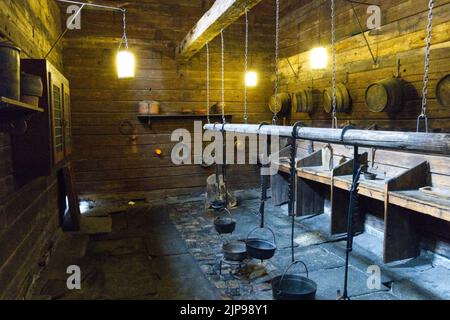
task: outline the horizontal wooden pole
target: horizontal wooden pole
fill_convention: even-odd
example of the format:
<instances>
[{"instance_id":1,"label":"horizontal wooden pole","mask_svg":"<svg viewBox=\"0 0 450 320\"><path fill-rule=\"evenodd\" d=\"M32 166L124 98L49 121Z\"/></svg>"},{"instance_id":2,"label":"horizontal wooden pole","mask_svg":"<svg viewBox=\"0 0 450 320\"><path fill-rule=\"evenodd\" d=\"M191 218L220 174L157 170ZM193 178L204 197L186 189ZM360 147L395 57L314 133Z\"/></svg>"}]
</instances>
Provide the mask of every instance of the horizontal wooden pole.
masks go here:
<instances>
[{"instance_id":1,"label":"horizontal wooden pole","mask_svg":"<svg viewBox=\"0 0 450 320\"><path fill-rule=\"evenodd\" d=\"M344 134L342 129L302 127L298 129L298 137L301 139L327 143L383 149L397 150L415 152L429 154L450 155L450 134L442 133L424 133L406 132L384 131L365 130L349 129ZM228 132L246 134L255 134L272 135L276 134L283 137L292 137L293 126L277 126L269 125L260 127L259 125L231 124L226 124L223 129L224 131ZM205 130L221 131L222 129L222 124L208 124L204 126Z\"/></svg>"}]
</instances>

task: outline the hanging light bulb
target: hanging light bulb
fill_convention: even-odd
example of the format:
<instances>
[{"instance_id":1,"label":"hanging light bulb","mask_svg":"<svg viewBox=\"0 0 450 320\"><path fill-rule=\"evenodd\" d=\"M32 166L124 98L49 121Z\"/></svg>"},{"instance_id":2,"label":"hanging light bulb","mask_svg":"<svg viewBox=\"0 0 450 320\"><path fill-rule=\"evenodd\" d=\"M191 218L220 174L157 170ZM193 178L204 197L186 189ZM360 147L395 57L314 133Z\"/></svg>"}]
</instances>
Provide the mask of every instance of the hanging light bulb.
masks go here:
<instances>
[{"instance_id":1,"label":"hanging light bulb","mask_svg":"<svg viewBox=\"0 0 450 320\"><path fill-rule=\"evenodd\" d=\"M117 54L116 61L117 71L119 79L132 78L135 76L135 67L136 63L134 54L129 50L128 41L126 33L126 9L123 12L123 35L119 46L119 50ZM122 44L125 44L125 49L122 49Z\"/></svg>"},{"instance_id":2,"label":"hanging light bulb","mask_svg":"<svg viewBox=\"0 0 450 320\"><path fill-rule=\"evenodd\" d=\"M246 87L256 87L258 82L258 76L256 72L254 71L247 71L245 75L245 83Z\"/></svg>"},{"instance_id":3,"label":"hanging light bulb","mask_svg":"<svg viewBox=\"0 0 450 320\"><path fill-rule=\"evenodd\" d=\"M128 50L120 50L117 55L117 61L116 59L117 66L118 78L120 79L129 78L133 78L135 75L135 58L133 54Z\"/></svg>"},{"instance_id":4,"label":"hanging light bulb","mask_svg":"<svg viewBox=\"0 0 450 320\"><path fill-rule=\"evenodd\" d=\"M311 69L314 70L326 69L328 62L328 54L326 48L322 47L318 47L311 50L310 57Z\"/></svg>"}]
</instances>

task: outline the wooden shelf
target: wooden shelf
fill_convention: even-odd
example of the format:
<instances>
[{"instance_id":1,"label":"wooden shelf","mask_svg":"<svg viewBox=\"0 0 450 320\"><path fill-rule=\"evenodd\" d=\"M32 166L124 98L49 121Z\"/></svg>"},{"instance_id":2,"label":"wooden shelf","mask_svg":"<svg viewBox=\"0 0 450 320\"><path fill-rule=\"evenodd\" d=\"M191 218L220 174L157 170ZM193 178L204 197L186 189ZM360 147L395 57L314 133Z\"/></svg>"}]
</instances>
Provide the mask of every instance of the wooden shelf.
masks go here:
<instances>
[{"instance_id":1,"label":"wooden shelf","mask_svg":"<svg viewBox=\"0 0 450 320\"><path fill-rule=\"evenodd\" d=\"M389 203L401 207L435 217L436 218L448 221L450 221L450 200L448 199L436 196L430 195L420 190L404 190L400 191L393 191L389 192Z\"/></svg>"},{"instance_id":2,"label":"wooden shelf","mask_svg":"<svg viewBox=\"0 0 450 320\"><path fill-rule=\"evenodd\" d=\"M0 111L17 112L44 112L45 110L41 108L28 104L19 101L4 97L0 97Z\"/></svg>"},{"instance_id":3,"label":"wooden shelf","mask_svg":"<svg viewBox=\"0 0 450 320\"><path fill-rule=\"evenodd\" d=\"M185 114L182 113L178 114L169 114L147 115L137 115L138 119L142 121L148 123L146 124L151 125L151 121L157 119L176 119L176 118L181 119L185 118L188 119L203 118L207 118L207 114ZM222 118L222 114L210 114L210 118ZM226 114L225 116L226 118L230 118L233 116L229 114Z\"/></svg>"}]
</instances>

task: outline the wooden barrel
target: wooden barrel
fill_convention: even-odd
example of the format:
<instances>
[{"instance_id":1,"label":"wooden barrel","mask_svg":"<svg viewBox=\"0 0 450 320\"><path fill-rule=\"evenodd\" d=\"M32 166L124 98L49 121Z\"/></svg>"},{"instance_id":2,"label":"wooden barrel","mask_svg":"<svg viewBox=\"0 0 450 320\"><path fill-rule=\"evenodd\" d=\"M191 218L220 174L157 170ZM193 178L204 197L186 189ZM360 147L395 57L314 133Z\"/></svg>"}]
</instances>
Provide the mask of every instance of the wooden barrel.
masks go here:
<instances>
[{"instance_id":1,"label":"wooden barrel","mask_svg":"<svg viewBox=\"0 0 450 320\"><path fill-rule=\"evenodd\" d=\"M20 81L21 95L25 96L29 96L42 97L43 93L43 83L41 77L35 75L29 74L22 72Z\"/></svg>"},{"instance_id":2,"label":"wooden barrel","mask_svg":"<svg viewBox=\"0 0 450 320\"><path fill-rule=\"evenodd\" d=\"M446 107L450 107L450 74L449 74L440 80L437 86L436 91L436 96L438 101L441 105Z\"/></svg>"},{"instance_id":3,"label":"wooden barrel","mask_svg":"<svg viewBox=\"0 0 450 320\"><path fill-rule=\"evenodd\" d=\"M338 113L344 113L350 111L351 103L349 92L347 88L344 84L341 83L336 85L336 108ZM323 93L323 97L324 109L327 113L331 113L332 109L332 104L333 98L332 89L331 87L326 89Z\"/></svg>"},{"instance_id":4,"label":"wooden barrel","mask_svg":"<svg viewBox=\"0 0 450 320\"><path fill-rule=\"evenodd\" d=\"M319 103L320 101L320 92L310 89L305 89L292 94L292 108L293 112L302 113L312 113Z\"/></svg>"},{"instance_id":5,"label":"wooden barrel","mask_svg":"<svg viewBox=\"0 0 450 320\"><path fill-rule=\"evenodd\" d=\"M371 112L394 112L400 110L402 106L403 102L404 82L398 78L394 77L392 78L386 79L370 85L367 89L365 94L365 98L366 104Z\"/></svg>"},{"instance_id":6,"label":"wooden barrel","mask_svg":"<svg viewBox=\"0 0 450 320\"><path fill-rule=\"evenodd\" d=\"M290 109L291 109L291 98L290 94L286 93L280 93L277 95L276 100L275 99L275 95L271 97L269 103L269 107L272 113L274 113L275 107L275 102L276 101L277 101L276 106L277 115L284 115L288 114Z\"/></svg>"},{"instance_id":7,"label":"wooden barrel","mask_svg":"<svg viewBox=\"0 0 450 320\"><path fill-rule=\"evenodd\" d=\"M0 96L16 100L20 100L20 49L14 46L8 42L0 42Z\"/></svg>"}]
</instances>

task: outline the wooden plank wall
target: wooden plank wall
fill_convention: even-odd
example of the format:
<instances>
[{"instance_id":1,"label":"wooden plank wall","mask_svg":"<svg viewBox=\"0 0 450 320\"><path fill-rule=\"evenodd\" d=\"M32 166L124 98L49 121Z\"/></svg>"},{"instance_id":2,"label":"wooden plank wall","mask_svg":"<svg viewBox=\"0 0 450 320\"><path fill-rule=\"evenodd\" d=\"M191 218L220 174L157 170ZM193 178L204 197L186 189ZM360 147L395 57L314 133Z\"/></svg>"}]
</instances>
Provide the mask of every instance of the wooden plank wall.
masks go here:
<instances>
[{"instance_id":1,"label":"wooden plank wall","mask_svg":"<svg viewBox=\"0 0 450 320\"><path fill-rule=\"evenodd\" d=\"M40 259L52 244L59 224L58 196L58 185L55 177L44 177L28 181L20 181L14 177L13 172L10 135L0 133L0 299L12 299L24 297L26 290L39 266ZM21 48L23 57L41 58L49 49L61 31L59 26L60 16L59 8L53 0L32 1L28 0L0 0L0 38L5 37ZM62 66L62 50L60 45L49 58L56 65Z\"/></svg>"},{"instance_id":2,"label":"wooden plank wall","mask_svg":"<svg viewBox=\"0 0 450 320\"><path fill-rule=\"evenodd\" d=\"M427 19L428 0L406 0L370 1L379 4L382 10L382 30L366 32L367 38L379 62L379 68L374 68L369 52L359 28L350 4L343 0L338 0L336 3L337 77L338 82L347 82L353 102L352 112L338 115L341 125L351 122L361 127L367 127L375 123L381 128L397 130L411 130L415 128L415 122L420 110L422 91L424 53ZM331 57L330 8L330 1L326 0L308 1L287 0L282 2L281 34L282 58L280 65L283 89L292 92L309 87L322 90L331 85L331 66L323 71L311 71L309 64L309 50L320 44L328 49ZM434 131L450 131L450 109L439 105L435 97L435 89L438 80L450 72L450 20L450 0L436 0L435 4L432 41L428 109L430 120L430 125ZM371 83L390 77L396 73L396 59L400 59L400 76L408 82L407 99L403 110L392 116L382 113L371 113L365 104L364 99L365 90ZM331 126L330 115L325 113L322 108L311 115L296 114L292 117L296 120L302 120L314 126ZM366 5L354 5L365 29L367 18ZM287 59L292 63L294 69L299 75L298 80L289 66Z\"/></svg>"},{"instance_id":3,"label":"wooden plank wall","mask_svg":"<svg viewBox=\"0 0 450 320\"><path fill-rule=\"evenodd\" d=\"M373 68L373 62L349 2L343 0L336 0L336 47L337 81L346 82L353 102L352 111L346 114L338 114L340 126L350 123L362 128L377 124L380 129L401 130L415 130L416 119L420 111L423 82L425 43L428 7L428 0L401 0L365 1L380 5L382 12L382 28L378 31L366 31L365 34L379 62L379 68ZM293 92L310 87L321 91L331 85L331 65L325 71L312 71L309 64L309 53L312 48L320 45L327 48L331 60L331 13L329 0L286 0L281 2L281 57L280 66L282 87L284 91ZM436 0L434 13L431 56L428 111L432 130L439 132L450 132L450 109L440 105L435 98L435 88L438 80L450 72L450 0ZM393 76L396 72L397 59L400 59L400 76L408 82L407 97L403 110L392 116L385 113L371 113L364 102L365 89L372 83ZM424 247L450 257L448 233L450 227L448 223L421 215L420 222ZM292 121L301 120L312 126L323 127L331 127L330 115L321 108L310 115L297 113L293 115ZM376 201L367 200L372 214L382 219L383 209ZM367 5L354 5L363 26L366 27ZM289 66L289 61L298 75L297 79ZM367 219L372 222L374 216L370 215ZM396 165L405 160L397 159ZM384 161L378 156L376 161ZM380 167L389 163L379 163Z\"/></svg>"},{"instance_id":4,"label":"wooden plank wall","mask_svg":"<svg viewBox=\"0 0 450 320\"><path fill-rule=\"evenodd\" d=\"M85 10L82 15L82 30L70 31L65 39L64 62L66 74L71 82L75 178L80 193L93 193L130 192L186 188L205 186L205 178L212 172L198 166L174 166L170 160L171 147L170 134L174 129L181 128L192 130L192 120L155 120L151 128L139 122L136 116L138 102L142 100L158 100L163 113L187 110L206 112L206 56L204 50L185 65L179 65L174 58L174 48L210 6L213 1L191 0L148 0L144 1L115 1L114 5L127 4L127 28L130 45L136 56L138 64L136 78L129 80L117 80L114 68L114 59L122 33L121 14L104 11ZM274 33L273 4L269 2L257 6L250 13L250 51L249 64L258 71L261 80L259 86L249 92L249 110L251 123L270 119L267 102L271 92L274 44L270 35ZM226 114L233 114L233 122L241 122L243 109L244 31L244 19L240 20L225 31L225 58ZM216 38L211 44L211 103L220 102L220 41ZM231 169L231 181L240 186L258 181L253 167ZM137 139L134 144L127 136L121 135L119 128L122 121L128 121L133 125ZM154 157L153 152L156 147L162 148L165 156L161 159Z\"/></svg>"}]
</instances>

